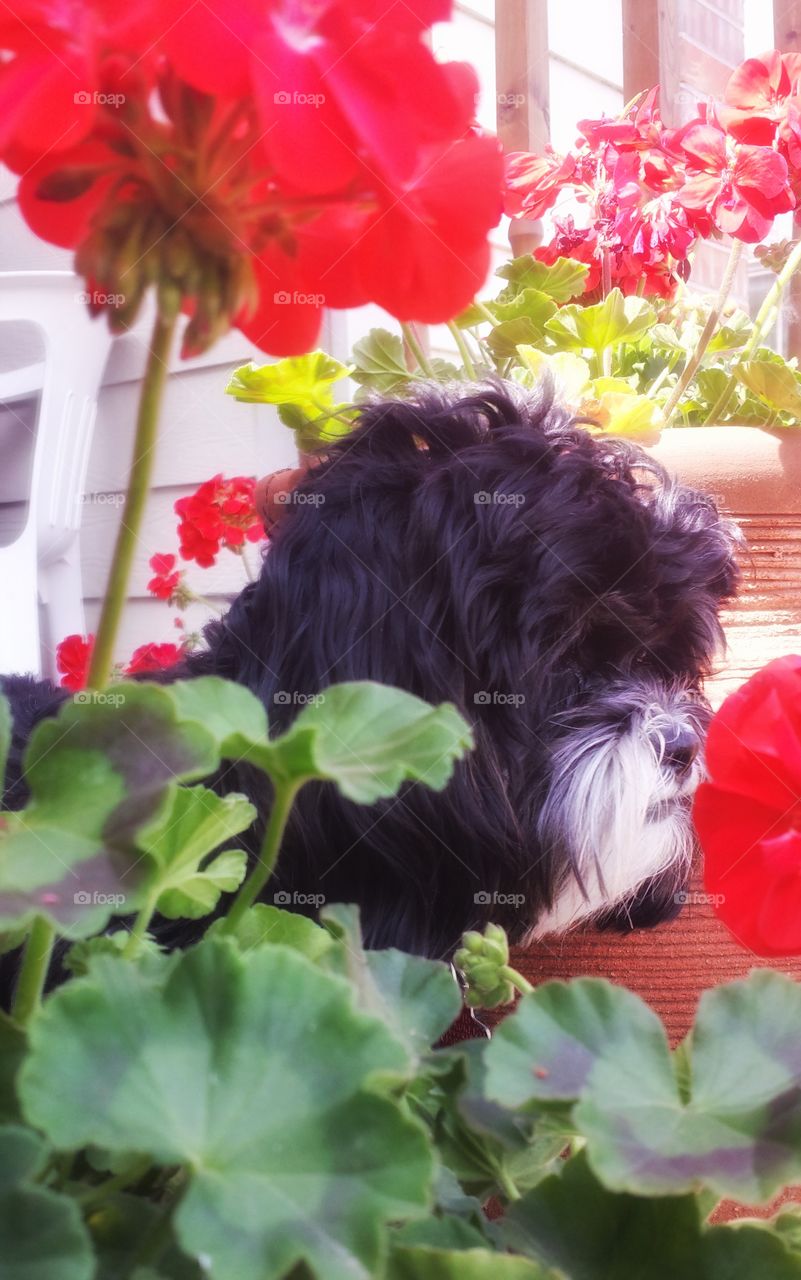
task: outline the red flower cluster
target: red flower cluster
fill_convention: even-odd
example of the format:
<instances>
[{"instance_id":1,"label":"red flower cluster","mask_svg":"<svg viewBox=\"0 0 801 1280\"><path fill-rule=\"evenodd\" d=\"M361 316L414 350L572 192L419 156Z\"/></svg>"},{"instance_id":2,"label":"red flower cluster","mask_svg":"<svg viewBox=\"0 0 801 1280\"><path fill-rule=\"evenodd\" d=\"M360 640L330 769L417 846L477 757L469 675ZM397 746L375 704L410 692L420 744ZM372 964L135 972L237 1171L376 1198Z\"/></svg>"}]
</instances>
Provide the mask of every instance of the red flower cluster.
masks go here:
<instances>
[{"instance_id":1,"label":"red flower cluster","mask_svg":"<svg viewBox=\"0 0 801 1280\"><path fill-rule=\"evenodd\" d=\"M699 786L693 816L704 853L706 887L717 903L716 910L738 940L760 956L777 956L801 953L801 657L791 656L773 661L726 700L712 721L707 743L708 781Z\"/></svg>"},{"instance_id":2,"label":"red flower cluster","mask_svg":"<svg viewBox=\"0 0 801 1280\"><path fill-rule=\"evenodd\" d=\"M67 637L57 646L56 654L57 670L61 675L60 686L74 692L80 691L86 686L95 637L91 635L86 637L75 634ZM125 675L143 674L164 669L176 664L184 656L184 647L169 643L149 643L136 648L124 670Z\"/></svg>"},{"instance_id":3,"label":"red flower cluster","mask_svg":"<svg viewBox=\"0 0 801 1280\"><path fill-rule=\"evenodd\" d=\"M129 326L150 283L173 291L191 314L184 352L201 351L233 323L260 347L276 354L294 354L314 347L324 306L347 307L375 301L403 320L443 322L468 305L490 266L487 233L500 217L502 169L498 143L472 128L477 79L466 64L438 64L424 41L429 26L450 16L451 0L409 0L389 6L374 0L216 0L188 7L183 0L144 0L126 9L100 0L72 0L63 16L39 0L21 0L0 17L0 158L22 175L18 197L27 222L42 238L77 249L76 263L87 278L93 309L108 311L116 328Z\"/></svg>"},{"instance_id":4,"label":"red flower cluster","mask_svg":"<svg viewBox=\"0 0 801 1280\"><path fill-rule=\"evenodd\" d=\"M202 568L213 565L222 546L235 551L241 550L246 542L256 542L264 538L264 528L254 506L255 479L247 477L236 477L226 480L220 474L203 483L193 494L178 500L174 509L180 520L178 530L181 557L196 561Z\"/></svg>"},{"instance_id":5,"label":"red flower cluster","mask_svg":"<svg viewBox=\"0 0 801 1280\"><path fill-rule=\"evenodd\" d=\"M590 267L584 295L597 291L602 282L631 294L645 289L646 294L671 297L679 278L689 274L688 255L699 239L724 233L752 244L764 238L777 215L794 208L801 191L801 56L771 52L742 64L729 79L723 104L701 104L697 117L677 130L666 129L659 114L657 88L642 97L619 119L582 121L576 150L563 157L550 150L542 157L518 153L507 157L506 208L509 215L539 218L551 209L552 236L534 255L549 264L561 255L584 261Z\"/></svg>"},{"instance_id":6,"label":"red flower cluster","mask_svg":"<svg viewBox=\"0 0 801 1280\"><path fill-rule=\"evenodd\" d=\"M176 562L176 556L169 554L157 554L151 557L149 564L154 573L154 577L147 584L148 591L157 598L171 604L175 603L182 583L183 571L175 568Z\"/></svg>"}]
</instances>

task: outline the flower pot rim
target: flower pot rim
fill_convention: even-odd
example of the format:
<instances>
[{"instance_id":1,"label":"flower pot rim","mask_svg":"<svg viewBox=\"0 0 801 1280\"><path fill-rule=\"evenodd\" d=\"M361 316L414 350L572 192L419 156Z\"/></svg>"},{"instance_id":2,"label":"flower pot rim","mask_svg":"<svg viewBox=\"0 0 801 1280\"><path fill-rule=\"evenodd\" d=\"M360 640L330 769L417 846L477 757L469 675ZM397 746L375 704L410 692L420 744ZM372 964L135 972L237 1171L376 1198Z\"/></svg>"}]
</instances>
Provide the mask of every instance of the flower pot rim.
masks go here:
<instances>
[{"instance_id":1,"label":"flower pot rim","mask_svg":"<svg viewBox=\"0 0 801 1280\"><path fill-rule=\"evenodd\" d=\"M686 428L675 427L665 429L657 443L647 451L682 482L712 494L720 504L738 515L801 514L801 429L787 428L772 429L742 425L720 425Z\"/></svg>"}]
</instances>

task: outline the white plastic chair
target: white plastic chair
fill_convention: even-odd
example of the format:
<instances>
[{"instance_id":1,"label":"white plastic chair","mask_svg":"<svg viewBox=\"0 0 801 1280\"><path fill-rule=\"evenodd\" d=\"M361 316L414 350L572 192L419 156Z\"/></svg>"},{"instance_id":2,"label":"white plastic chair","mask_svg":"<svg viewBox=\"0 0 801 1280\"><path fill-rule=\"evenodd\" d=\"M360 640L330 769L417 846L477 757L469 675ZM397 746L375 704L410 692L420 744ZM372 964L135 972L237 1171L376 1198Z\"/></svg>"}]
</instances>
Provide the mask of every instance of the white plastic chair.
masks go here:
<instances>
[{"instance_id":1,"label":"white plastic chair","mask_svg":"<svg viewBox=\"0 0 801 1280\"><path fill-rule=\"evenodd\" d=\"M0 535L0 599L3 603L3 618L0 622L0 673L25 672L55 676L55 645L66 635L85 631L78 538L87 465L96 415L99 388L111 340L105 321L88 316L82 279L67 271L0 272L0 408L6 428L0 468L0 510L17 518L8 541ZM18 502L26 503L20 518Z\"/></svg>"}]
</instances>

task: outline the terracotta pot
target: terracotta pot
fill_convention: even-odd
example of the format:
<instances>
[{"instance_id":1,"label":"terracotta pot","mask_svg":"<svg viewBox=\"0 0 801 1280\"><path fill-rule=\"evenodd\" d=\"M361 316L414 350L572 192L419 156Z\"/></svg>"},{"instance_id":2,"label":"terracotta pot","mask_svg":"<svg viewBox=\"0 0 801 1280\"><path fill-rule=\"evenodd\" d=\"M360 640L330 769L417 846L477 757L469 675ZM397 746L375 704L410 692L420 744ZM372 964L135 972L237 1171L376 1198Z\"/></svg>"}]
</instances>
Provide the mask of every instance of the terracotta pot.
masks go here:
<instances>
[{"instance_id":1,"label":"terracotta pot","mask_svg":"<svg viewBox=\"0 0 801 1280\"><path fill-rule=\"evenodd\" d=\"M743 576L740 600L723 618L729 645L728 657L708 689L713 705L772 657L801 650L801 432L768 433L752 427L669 429L651 452L685 482L715 495L720 505L737 519L748 542L741 559ZM638 992L661 1014L674 1044L687 1033L702 989L746 975L752 968L766 964L738 945L716 918L705 897L699 873L688 903L676 920L665 926L625 934L601 933L587 927L515 952L514 964L532 982L585 975L605 976ZM801 979L801 959L771 964Z\"/></svg>"}]
</instances>

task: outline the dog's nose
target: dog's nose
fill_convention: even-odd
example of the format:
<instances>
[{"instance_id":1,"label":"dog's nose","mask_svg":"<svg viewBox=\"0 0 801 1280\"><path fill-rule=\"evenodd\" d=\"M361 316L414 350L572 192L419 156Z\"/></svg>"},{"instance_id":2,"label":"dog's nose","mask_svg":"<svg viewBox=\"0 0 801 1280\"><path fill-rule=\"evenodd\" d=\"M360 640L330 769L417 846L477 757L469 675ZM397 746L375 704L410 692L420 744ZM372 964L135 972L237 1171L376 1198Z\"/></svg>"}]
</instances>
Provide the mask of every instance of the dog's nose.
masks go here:
<instances>
[{"instance_id":1,"label":"dog's nose","mask_svg":"<svg viewBox=\"0 0 801 1280\"><path fill-rule=\"evenodd\" d=\"M671 769L680 777L686 776L690 771L700 751L700 741L696 733L690 729L680 729L673 738L667 741L664 757L664 765Z\"/></svg>"}]
</instances>

